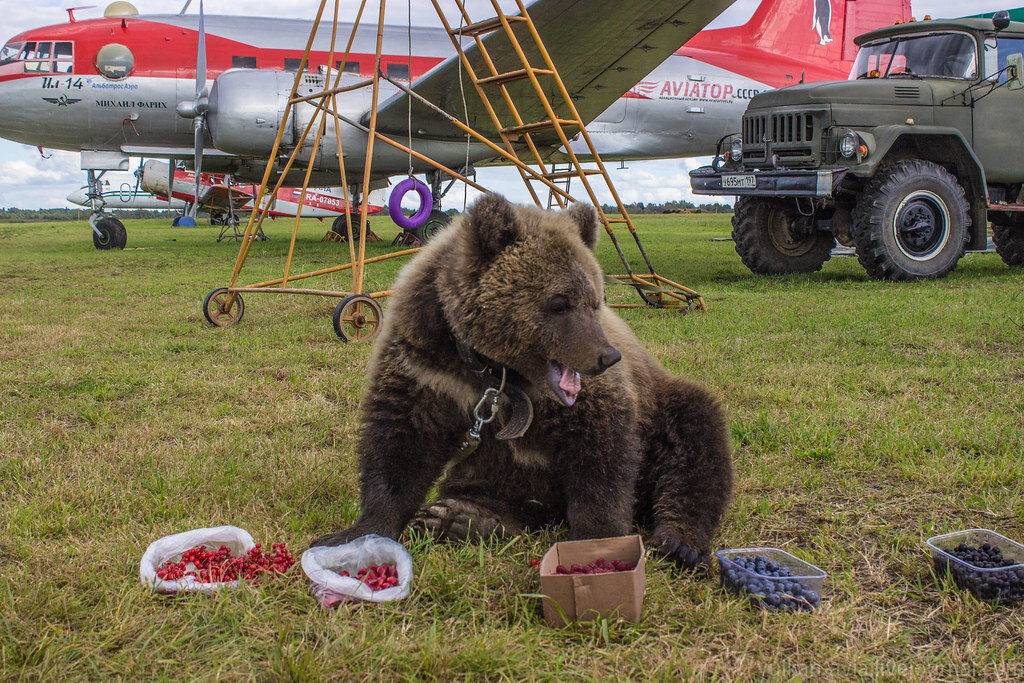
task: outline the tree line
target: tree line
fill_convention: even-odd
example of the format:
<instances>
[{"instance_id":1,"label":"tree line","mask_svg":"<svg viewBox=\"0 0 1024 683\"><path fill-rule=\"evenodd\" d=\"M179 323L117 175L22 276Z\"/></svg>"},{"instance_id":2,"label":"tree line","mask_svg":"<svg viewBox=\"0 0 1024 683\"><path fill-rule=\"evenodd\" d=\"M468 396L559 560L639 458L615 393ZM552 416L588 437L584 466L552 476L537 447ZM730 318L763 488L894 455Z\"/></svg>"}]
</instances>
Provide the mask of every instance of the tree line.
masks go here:
<instances>
[{"instance_id":1,"label":"tree line","mask_svg":"<svg viewBox=\"0 0 1024 683\"><path fill-rule=\"evenodd\" d=\"M675 213L732 213L733 209L730 205L722 203L711 203L697 204L687 201L680 200L661 203L649 203L639 202L623 204L629 214L652 214ZM609 205L602 205L602 209L607 213L617 213L617 208Z\"/></svg>"},{"instance_id":2,"label":"tree line","mask_svg":"<svg viewBox=\"0 0 1024 683\"><path fill-rule=\"evenodd\" d=\"M55 208L51 209L21 209L13 208L0 209L0 223L51 222L87 220L91 212L87 209ZM165 210L136 210L114 210L106 212L107 215L123 220L130 219L148 219L166 217L173 219L177 212Z\"/></svg>"}]
</instances>

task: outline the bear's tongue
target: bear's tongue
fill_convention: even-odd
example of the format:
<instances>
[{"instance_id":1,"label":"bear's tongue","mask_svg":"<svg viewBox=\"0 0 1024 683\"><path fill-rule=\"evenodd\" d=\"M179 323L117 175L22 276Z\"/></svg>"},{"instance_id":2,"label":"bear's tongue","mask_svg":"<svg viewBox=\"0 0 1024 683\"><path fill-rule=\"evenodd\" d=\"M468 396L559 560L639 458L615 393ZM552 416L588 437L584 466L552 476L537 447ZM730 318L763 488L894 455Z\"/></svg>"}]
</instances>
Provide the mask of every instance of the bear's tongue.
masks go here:
<instances>
[{"instance_id":1,"label":"bear's tongue","mask_svg":"<svg viewBox=\"0 0 1024 683\"><path fill-rule=\"evenodd\" d=\"M573 369L557 361L552 361L549 367L549 380L556 395L566 406L573 406L581 389L581 378L579 373Z\"/></svg>"}]
</instances>

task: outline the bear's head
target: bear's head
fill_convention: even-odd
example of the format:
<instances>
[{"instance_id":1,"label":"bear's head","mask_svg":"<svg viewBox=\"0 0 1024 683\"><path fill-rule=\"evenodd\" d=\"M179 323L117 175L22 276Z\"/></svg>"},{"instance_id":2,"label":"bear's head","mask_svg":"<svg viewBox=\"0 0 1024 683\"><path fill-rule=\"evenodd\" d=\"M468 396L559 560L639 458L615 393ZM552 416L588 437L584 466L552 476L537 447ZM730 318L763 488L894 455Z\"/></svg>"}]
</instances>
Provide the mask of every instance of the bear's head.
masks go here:
<instances>
[{"instance_id":1,"label":"bear's head","mask_svg":"<svg viewBox=\"0 0 1024 683\"><path fill-rule=\"evenodd\" d=\"M621 353L609 343L598 319L604 298L603 273L593 253L600 223L594 207L578 203L561 212L513 205L499 195L489 193L477 201L449 230L451 264L441 268L438 286L443 315L458 339L486 357L515 371L539 392L547 390L563 404L571 407L582 387L581 375L595 375L603 372L621 359Z\"/></svg>"}]
</instances>

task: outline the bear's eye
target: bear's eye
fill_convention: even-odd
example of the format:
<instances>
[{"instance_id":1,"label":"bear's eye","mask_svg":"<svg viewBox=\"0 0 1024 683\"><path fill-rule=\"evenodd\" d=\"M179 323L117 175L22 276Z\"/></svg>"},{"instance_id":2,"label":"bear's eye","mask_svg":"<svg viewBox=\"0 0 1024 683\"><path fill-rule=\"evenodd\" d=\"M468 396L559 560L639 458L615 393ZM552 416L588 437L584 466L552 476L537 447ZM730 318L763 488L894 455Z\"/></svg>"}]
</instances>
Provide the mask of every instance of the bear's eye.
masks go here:
<instances>
[{"instance_id":1,"label":"bear's eye","mask_svg":"<svg viewBox=\"0 0 1024 683\"><path fill-rule=\"evenodd\" d=\"M568 299L564 296L559 295L549 299L545 306L546 310L550 313L564 313L570 309L570 304Z\"/></svg>"}]
</instances>

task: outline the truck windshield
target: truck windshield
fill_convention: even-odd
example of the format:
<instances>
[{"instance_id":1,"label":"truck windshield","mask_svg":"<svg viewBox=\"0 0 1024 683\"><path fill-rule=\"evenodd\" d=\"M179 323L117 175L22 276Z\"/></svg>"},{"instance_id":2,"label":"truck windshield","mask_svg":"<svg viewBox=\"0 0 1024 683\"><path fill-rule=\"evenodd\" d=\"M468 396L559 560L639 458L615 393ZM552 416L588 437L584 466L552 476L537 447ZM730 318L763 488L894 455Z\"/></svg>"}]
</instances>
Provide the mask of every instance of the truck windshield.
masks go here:
<instances>
[{"instance_id":1,"label":"truck windshield","mask_svg":"<svg viewBox=\"0 0 1024 683\"><path fill-rule=\"evenodd\" d=\"M9 43L0 50L0 66L6 65L15 61L17 61L17 58L21 51L22 43Z\"/></svg>"},{"instance_id":2,"label":"truck windshield","mask_svg":"<svg viewBox=\"0 0 1024 683\"><path fill-rule=\"evenodd\" d=\"M887 40L870 43L861 47L851 72L850 79L924 76L960 79L973 79L977 73L977 54L975 41L970 35L961 33L945 33L894 37Z\"/></svg>"}]
</instances>

